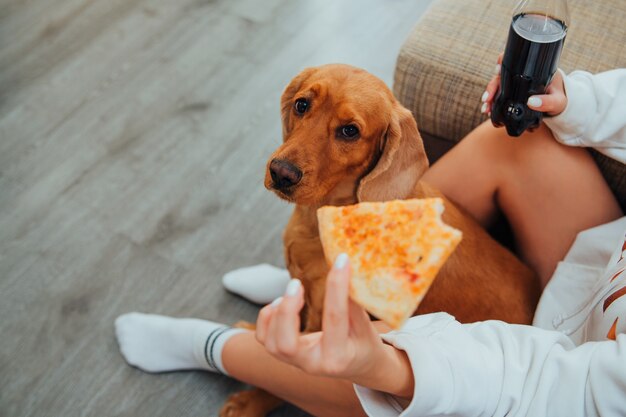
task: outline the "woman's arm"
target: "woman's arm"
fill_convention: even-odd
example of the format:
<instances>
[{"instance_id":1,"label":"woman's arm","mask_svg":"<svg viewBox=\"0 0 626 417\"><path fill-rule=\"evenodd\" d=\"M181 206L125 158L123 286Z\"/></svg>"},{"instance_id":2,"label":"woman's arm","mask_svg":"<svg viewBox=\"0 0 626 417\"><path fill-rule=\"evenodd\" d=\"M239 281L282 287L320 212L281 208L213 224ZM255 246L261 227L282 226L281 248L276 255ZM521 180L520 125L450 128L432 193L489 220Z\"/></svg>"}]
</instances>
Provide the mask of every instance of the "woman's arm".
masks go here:
<instances>
[{"instance_id":1,"label":"woman's arm","mask_svg":"<svg viewBox=\"0 0 626 417\"><path fill-rule=\"evenodd\" d=\"M601 151L612 148L616 149L608 156L613 156L626 163L626 69L618 69L597 74L593 74L583 71L576 71L567 76L563 77L565 93L567 97L567 107L555 117L544 118L545 122L555 135L558 140L567 145L596 147Z\"/></svg>"},{"instance_id":2,"label":"woman's arm","mask_svg":"<svg viewBox=\"0 0 626 417\"><path fill-rule=\"evenodd\" d=\"M382 336L399 349L405 350L412 364L415 389L412 402L402 412L395 401L386 394L358 386L357 393L368 415L434 416L445 415L490 416L567 416L626 415L626 335L618 335L616 341L589 342L577 347L563 334L528 326L512 325L497 321L492 321L462 325L445 313L413 317L402 330Z\"/></svg>"}]
</instances>

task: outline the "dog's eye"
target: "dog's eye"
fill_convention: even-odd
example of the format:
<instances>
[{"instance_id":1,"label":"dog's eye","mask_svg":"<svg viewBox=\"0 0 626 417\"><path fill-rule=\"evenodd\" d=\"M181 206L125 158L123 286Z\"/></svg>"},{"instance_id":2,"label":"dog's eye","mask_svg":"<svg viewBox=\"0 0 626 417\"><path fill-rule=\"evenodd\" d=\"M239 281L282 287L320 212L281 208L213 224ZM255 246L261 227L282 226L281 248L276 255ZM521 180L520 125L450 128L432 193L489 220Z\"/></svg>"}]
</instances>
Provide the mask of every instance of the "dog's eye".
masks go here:
<instances>
[{"instance_id":1,"label":"dog's eye","mask_svg":"<svg viewBox=\"0 0 626 417\"><path fill-rule=\"evenodd\" d=\"M347 125L339 128L337 132L339 137L347 139L357 139L359 135L359 131L357 127L353 125Z\"/></svg>"},{"instance_id":2,"label":"dog's eye","mask_svg":"<svg viewBox=\"0 0 626 417\"><path fill-rule=\"evenodd\" d=\"M301 115L305 113L308 109L309 107L309 103L307 99L302 98L295 100L294 108L296 112L297 113Z\"/></svg>"}]
</instances>

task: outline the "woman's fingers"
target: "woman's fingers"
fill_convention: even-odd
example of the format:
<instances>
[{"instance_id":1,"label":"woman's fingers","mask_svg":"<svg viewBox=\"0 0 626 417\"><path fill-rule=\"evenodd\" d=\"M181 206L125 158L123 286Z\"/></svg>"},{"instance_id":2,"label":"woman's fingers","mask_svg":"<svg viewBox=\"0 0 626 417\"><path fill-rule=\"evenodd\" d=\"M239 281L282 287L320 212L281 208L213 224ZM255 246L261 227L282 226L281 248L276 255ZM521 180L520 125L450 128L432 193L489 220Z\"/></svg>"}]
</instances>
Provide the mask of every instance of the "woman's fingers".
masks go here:
<instances>
[{"instance_id":1,"label":"woman's fingers","mask_svg":"<svg viewBox=\"0 0 626 417\"><path fill-rule=\"evenodd\" d=\"M323 333L322 346L325 355L333 355L342 351L348 339L350 327L349 318L349 285L350 273L349 260L347 254L340 254L336 259L327 279L322 324Z\"/></svg>"},{"instance_id":2,"label":"woman's fingers","mask_svg":"<svg viewBox=\"0 0 626 417\"><path fill-rule=\"evenodd\" d=\"M364 336L369 336L373 334L377 336L377 333L372 324L368 314L363 308L352 300L349 300L349 313L351 328L358 339Z\"/></svg>"},{"instance_id":3,"label":"woman's fingers","mask_svg":"<svg viewBox=\"0 0 626 417\"><path fill-rule=\"evenodd\" d=\"M481 113L490 113L493 101L494 98L500 86L500 77L496 76L490 80L482 97L481 98L482 104L481 109Z\"/></svg>"},{"instance_id":4,"label":"woman's fingers","mask_svg":"<svg viewBox=\"0 0 626 417\"><path fill-rule=\"evenodd\" d=\"M487 85L486 89L481 98L482 104L481 113L490 113L493 100L499 88L500 84L500 76L503 53L500 53L497 60L497 64L494 70L494 76Z\"/></svg>"},{"instance_id":5,"label":"woman's fingers","mask_svg":"<svg viewBox=\"0 0 626 417\"><path fill-rule=\"evenodd\" d=\"M533 96L529 97L527 104L531 109L544 112L551 116L555 116L564 111L567 105L567 98L565 92L563 79L559 71L555 74L551 83L546 90L546 94Z\"/></svg>"},{"instance_id":6,"label":"woman's fingers","mask_svg":"<svg viewBox=\"0 0 626 417\"><path fill-rule=\"evenodd\" d=\"M303 290L300 280L292 279L289 283L284 296L277 302L273 303L272 307L272 316L268 326L267 335L265 343L266 349L271 353L287 359L296 353L298 346L298 339L300 335L300 311L304 305Z\"/></svg>"},{"instance_id":7,"label":"woman's fingers","mask_svg":"<svg viewBox=\"0 0 626 417\"><path fill-rule=\"evenodd\" d=\"M547 94L543 95L536 95L529 98L527 103L529 108L546 113L550 116L560 114L565 107L566 103L565 95L561 94Z\"/></svg>"},{"instance_id":8,"label":"woman's fingers","mask_svg":"<svg viewBox=\"0 0 626 417\"><path fill-rule=\"evenodd\" d=\"M273 313L273 308L272 304L267 305L261 309L258 315L257 320L255 334L257 341L264 345L266 340L270 321ZM281 301L282 297L280 297L273 302L275 303Z\"/></svg>"},{"instance_id":9,"label":"woman's fingers","mask_svg":"<svg viewBox=\"0 0 626 417\"><path fill-rule=\"evenodd\" d=\"M278 352L282 355L291 356L295 354L298 347L298 339L300 335L300 312L304 304L303 289L300 280L294 279L289 283L283 300L277 308L276 319L277 328L275 334Z\"/></svg>"},{"instance_id":10,"label":"woman's fingers","mask_svg":"<svg viewBox=\"0 0 626 417\"><path fill-rule=\"evenodd\" d=\"M500 77L496 76L490 80L482 97L480 98L483 103L481 109L481 113L488 113L491 111L491 107L493 99L499 88L500 84Z\"/></svg>"}]
</instances>

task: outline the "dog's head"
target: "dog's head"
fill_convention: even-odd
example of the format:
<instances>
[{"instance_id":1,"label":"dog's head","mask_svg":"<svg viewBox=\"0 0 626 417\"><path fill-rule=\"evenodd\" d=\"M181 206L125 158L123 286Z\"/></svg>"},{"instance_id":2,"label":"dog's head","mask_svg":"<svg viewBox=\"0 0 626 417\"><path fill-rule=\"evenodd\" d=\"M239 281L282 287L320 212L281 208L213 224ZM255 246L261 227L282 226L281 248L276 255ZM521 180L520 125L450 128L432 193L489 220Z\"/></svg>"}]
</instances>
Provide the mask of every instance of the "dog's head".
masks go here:
<instances>
[{"instance_id":1,"label":"dog's head","mask_svg":"<svg viewBox=\"0 0 626 417\"><path fill-rule=\"evenodd\" d=\"M407 198L428 165L422 141L411 113L397 102L392 93L381 80L363 70L349 66L336 64L305 69L290 82L281 96L281 107L283 130L283 143L268 160L264 185L283 199L305 205L344 204L359 201L378 201Z\"/></svg>"}]
</instances>

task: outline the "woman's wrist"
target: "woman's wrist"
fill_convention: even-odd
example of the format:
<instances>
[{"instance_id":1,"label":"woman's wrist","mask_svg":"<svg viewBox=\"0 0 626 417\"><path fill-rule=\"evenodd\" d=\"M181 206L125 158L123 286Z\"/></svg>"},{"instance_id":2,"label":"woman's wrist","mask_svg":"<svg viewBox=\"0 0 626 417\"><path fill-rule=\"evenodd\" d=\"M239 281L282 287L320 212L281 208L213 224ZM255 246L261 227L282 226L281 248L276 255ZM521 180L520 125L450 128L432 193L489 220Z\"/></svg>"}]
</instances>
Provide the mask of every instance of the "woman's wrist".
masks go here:
<instances>
[{"instance_id":1,"label":"woman's wrist","mask_svg":"<svg viewBox=\"0 0 626 417\"><path fill-rule=\"evenodd\" d=\"M410 399L412 398L414 390L414 378L412 368L409 359L405 352L387 344L382 344L381 349L376 356L378 358L373 365L370 371L353 379L353 383L372 389L388 393L395 396Z\"/></svg>"}]
</instances>

